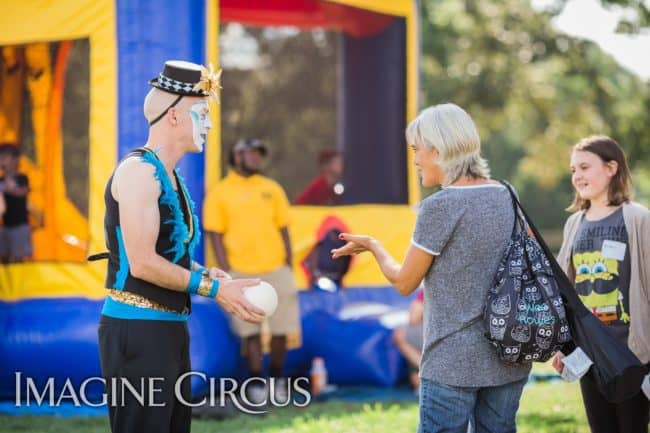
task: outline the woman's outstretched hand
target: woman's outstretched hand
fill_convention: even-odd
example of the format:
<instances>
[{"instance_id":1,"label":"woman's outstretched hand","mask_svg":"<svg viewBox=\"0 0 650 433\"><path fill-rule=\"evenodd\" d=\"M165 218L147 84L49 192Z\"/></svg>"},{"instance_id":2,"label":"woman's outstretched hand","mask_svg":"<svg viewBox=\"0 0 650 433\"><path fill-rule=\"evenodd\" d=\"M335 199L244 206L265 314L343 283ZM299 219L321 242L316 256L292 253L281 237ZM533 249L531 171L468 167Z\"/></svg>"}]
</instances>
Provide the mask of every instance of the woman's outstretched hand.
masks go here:
<instances>
[{"instance_id":1,"label":"woman's outstretched hand","mask_svg":"<svg viewBox=\"0 0 650 433\"><path fill-rule=\"evenodd\" d=\"M338 238L347 242L345 245L339 248L331 250L332 258L335 259L340 257L359 254L359 253L370 250L374 242L376 242L374 238L364 235L356 235L345 233L341 233Z\"/></svg>"}]
</instances>

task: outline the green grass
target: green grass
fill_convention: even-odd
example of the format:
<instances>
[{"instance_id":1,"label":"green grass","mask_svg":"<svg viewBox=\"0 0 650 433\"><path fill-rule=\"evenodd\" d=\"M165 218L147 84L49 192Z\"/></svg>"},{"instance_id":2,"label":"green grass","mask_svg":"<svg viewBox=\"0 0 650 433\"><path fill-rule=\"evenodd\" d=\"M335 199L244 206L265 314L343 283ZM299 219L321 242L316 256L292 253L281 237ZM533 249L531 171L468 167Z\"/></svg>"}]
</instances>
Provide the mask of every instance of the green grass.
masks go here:
<instances>
[{"instance_id":1,"label":"green grass","mask_svg":"<svg viewBox=\"0 0 650 433\"><path fill-rule=\"evenodd\" d=\"M587 423L578 383L553 382L530 384L525 388L517 418L518 431L524 432L537 433L589 433L590 431Z\"/></svg>"},{"instance_id":2,"label":"green grass","mask_svg":"<svg viewBox=\"0 0 650 433\"><path fill-rule=\"evenodd\" d=\"M379 431L395 433L416 431L418 419L417 402L393 403L354 404L337 401L330 401L321 403L314 403L306 408L287 408L275 410L264 416L240 415L222 421L206 420L193 420L192 433L228 432L233 433L253 432L276 433L303 432L307 433L334 432L346 433L350 432L367 433ZM525 433L589 433L580 396L579 386L575 383L552 382L530 383L525 389L517 419L518 431ZM21 432L38 433L63 432L105 433L109 430L106 418L62 418L46 416L34 417L16 417L0 415L0 432Z\"/></svg>"}]
</instances>

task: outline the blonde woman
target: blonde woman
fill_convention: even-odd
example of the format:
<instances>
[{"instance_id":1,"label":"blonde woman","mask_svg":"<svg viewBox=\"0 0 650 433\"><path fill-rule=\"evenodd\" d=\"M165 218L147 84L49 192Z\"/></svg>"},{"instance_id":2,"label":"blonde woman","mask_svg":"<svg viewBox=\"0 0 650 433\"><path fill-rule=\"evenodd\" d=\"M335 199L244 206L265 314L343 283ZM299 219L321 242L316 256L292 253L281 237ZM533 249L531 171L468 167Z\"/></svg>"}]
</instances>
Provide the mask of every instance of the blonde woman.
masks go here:
<instances>
[{"instance_id":1,"label":"blonde woman","mask_svg":"<svg viewBox=\"0 0 650 433\"><path fill-rule=\"evenodd\" d=\"M471 419L473 432L516 432L515 416L530 367L523 365L507 365L498 359L496 352L485 337L482 319L485 299L503 254L509 242L514 222L513 207L508 190L498 182L491 180L487 163L480 155L480 140L474 122L464 110L453 104L442 104L425 109L406 128L406 138L414 153L414 161L425 187L442 185L442 190L424 199L421 203L411 243L401 264L393 259L378 240L362 235L342 234L341 238L348 242L342 247L332 251L334 258L368 251L373 254L386 278L402 295L409 295L424 280L424 340L420 369L420 432L451 432L466 433Z\"/></svg>"}]
</instances>

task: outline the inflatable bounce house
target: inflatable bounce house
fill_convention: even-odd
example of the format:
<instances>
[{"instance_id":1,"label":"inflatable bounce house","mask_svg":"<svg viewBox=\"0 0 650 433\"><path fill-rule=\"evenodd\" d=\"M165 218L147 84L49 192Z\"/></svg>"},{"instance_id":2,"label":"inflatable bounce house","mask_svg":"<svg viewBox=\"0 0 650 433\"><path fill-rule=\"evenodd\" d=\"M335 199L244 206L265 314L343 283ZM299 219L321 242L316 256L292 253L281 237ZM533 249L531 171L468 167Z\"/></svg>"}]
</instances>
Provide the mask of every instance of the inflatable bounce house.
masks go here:
<instances>
[{"instance_id":1,"label":"inflatable bounce house","mask_svg":"<svg viewBox=\"0 0 650 433\"><path fill-rule=\"evenodd\" d=\"M418 54L417 6L415 0L157 0L61 0L54 2L27 0L6 4L0 18L0 143L16 146L21 152L19 170L30 179L29 208L33 239L33 260L0 266L0 399L14 400L16 371L42 385L48 377L69 378L76 387L86 378L100 375L97 347L97 324L104 296L105 262L86 262L87 255L104 250L104 186L119 158L146 141L147 128L141 110L149 79L157 74L166 59L181 59L218 66L219 26L229 22L262 27L293 26L303 30L321 28L340 33L339 112L337 147L346 152L346 204L331 207L293 206L290 217L297 287L308 288L308 279L301 266L314 247L323 220L341 220L349 230L378 236L398 259L406 251L415 219L414 207L419 200L419 187L404 137L405 124L417 114ZM325 359L331 383L393 386L404 373L404 363L389 335L410 302L390 288L369 256L360 255L350 262L344 289L335 292L301 290L302 334L288 355L287 374L304 375L316 355ZM231 377L241 373L239 342L229 329L228 318L215 302L195 298L190 323L192 368L214 377ZM197 205L201 207L206 188L221 177L220 108L215 105L216 120L205 154L185 156L179 168ZM211 252L204 249L199 260L211 261ZM199 382L192 389L197 396L206 391Z\"/></svg>"}]
</instances>

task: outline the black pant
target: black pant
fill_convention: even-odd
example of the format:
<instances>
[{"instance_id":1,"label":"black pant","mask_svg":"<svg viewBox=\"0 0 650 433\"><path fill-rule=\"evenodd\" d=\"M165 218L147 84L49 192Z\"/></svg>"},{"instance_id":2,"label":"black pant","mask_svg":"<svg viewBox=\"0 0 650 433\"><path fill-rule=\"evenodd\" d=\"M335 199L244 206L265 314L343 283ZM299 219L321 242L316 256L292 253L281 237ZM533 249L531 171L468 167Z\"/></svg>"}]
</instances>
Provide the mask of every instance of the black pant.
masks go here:
<instances>
[{"instance_id":1,"label":"black pant","mask_svg":"<svg viewBox=\"0 0 650 433\"><path fill-rule=\"evenodd\" d=\"M640 389L638 394L631 398L621 403L611 403L607 401L599 390L595 382L587 375L582 378L580 382L583 400L588 420L592 433L648 433L649 414L650 404L644 393Z\"/></svg>"},{"instance_id":2,"label":"black pant","mask_svg":"<svg viewBox=\"0 0 650 433\"><path fill-rule=\"evenodd\" d=\"M179 377L190 370L189 345L189 336L186 322L139 320L127 320L101 316L98 330L100 359L103 377L106 381L106 391L109 408L109 418L112 433L179 433L190 432L191 420L191 407L182 403L175 394L175 385ZM181 398L187 402L191 401L191 378L188 377L181 382L180 389ZM124 382L128 382L135 390L135 394Z\"/></svg>"}]
</instances>

